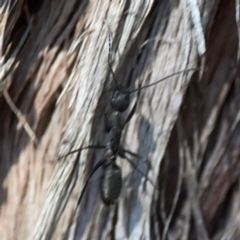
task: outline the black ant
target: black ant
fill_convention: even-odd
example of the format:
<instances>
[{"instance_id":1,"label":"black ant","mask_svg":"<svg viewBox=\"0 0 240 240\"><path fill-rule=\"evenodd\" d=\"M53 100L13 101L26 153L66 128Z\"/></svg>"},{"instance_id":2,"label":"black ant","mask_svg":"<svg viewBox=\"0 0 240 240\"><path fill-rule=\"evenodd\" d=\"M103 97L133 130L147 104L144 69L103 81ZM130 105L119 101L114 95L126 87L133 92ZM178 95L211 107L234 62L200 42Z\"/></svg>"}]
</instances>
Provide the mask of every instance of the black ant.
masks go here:
<instances>
[{"instance_id":1,"label":"black ant","mask_svg":"<svg viewBox=\"0 0 240 240\"><path fill-rule=\"evenodd\" d=\"M79 152L85 149L106 149L104 159L98 162L94 167L85 183L81 193L79 197L77 207L78 207L81 202L83 195L90 180L94 173L102 166L102 171L100 179L100 192L103 203L108 206L114 203L119 197L122 185L122 181L121 170L116 163L117 156L126 159L133 167L150 181L154 188L158 191L157 187L154 184L140 169L138 169L134 162L127 157L124 153L127 153L135 157L140 158L140 156L132 152L121 147L120 143L123 130L126 125L131 119L135 112L140 94L141 90L148 88L157 84L167 79L179 74L198 70L200 70L196 68L188 69L176 72L170 75L151 84L143 86L140 85L138 88L130 91L125 87L121 85L118 85L117 80L111 65L111 56L110 58L111 50L111 33L109 30L109 44L108 63L110 71L112 75L115 83L115 87L112 94L111 101L111 106L114 112L109 116L111 117L105 119L105 131L109 134L109 138L106 145L92 145L84 147L74 150L63 156L60 159L74 153ZM130 95L137 92L137 98L135 103L132 109L126 119L121 115L129 108L130 102Z\"/></svg>"}]
</instances>

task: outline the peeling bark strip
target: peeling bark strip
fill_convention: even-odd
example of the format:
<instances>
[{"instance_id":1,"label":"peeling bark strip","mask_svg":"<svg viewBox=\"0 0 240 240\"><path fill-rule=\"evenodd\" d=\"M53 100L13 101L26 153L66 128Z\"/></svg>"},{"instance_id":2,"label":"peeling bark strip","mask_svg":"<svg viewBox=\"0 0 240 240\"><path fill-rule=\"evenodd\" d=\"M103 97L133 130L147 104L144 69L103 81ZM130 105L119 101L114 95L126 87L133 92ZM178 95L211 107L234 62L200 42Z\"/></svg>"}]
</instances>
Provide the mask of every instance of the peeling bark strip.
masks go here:
<instances>
[{"instance_id":1,"label":"peeling bark strip","mask_svg":"<svg viewBox=\"0 0 240 240\"><path fill-rule=\"evenodd\" d=\"M11 78L9 93L16 105L36 132L40 144L35 148L23 129L18 127L18 122L4 100L0 99L1 118L0 139L0 172L1 188L0 235L2 239L142 239L239 239L239 204L240 144L239 103L240 99L239 74L239 0L200 1L191 0L173 1L144 0L100 1L38 1L39 6L33 6L31 1L5 1L0 8L0 26L1 58L8 59L14 51L25 29L25 14L27 8L31 28L26 40L17 56L11 60L18 63L17 68L11 68L5 64L1 71L7 71L7 77ZM94 165L103 158L104 152L97 150L83 151L79 154L68 155L62 162L57 162L58 157L82 146L105 144L107 140L104 131L104 115L111 113L110 95L114 86L107 62L108 54L108 33L104 21L109 24L113 33L113 69L119 82L130 89L152 83L174 72L187 68L202 67L202 74L189 74L171 79L141 92L138 107L121 138L123 147L149 160L149 166L139 160L134 162L159 188L160 194L136 171L123 161L117 160L123 174L123 188L117 203L108 209L102 203L98 192L99 178L97 173L90 181L77 212L75 208L84 183Z\"/></svg>"},{"instance_id":2,"label":"peeling bark strip","mask_svg":"<svg viewBox=\"0 0 240 240\"><path fill-rule=\"evenodd\" d=\"M37 138L34 132L28 123L23 115L18 109L15 105L10 96L8 92L8 89L11 84L13 77L12 79L11 73L17 68L18 64L16 61L17 57L23 46L28 36L31 27L30 23L26 23L27 27L23 30L21 27L19 31L19 27L11 29L7 23L9 22L6 17L8 17L8 13L10 10L8 5L2 15L2 20L1 24L2 26L1 31L2 29L2 37L3 35L3 30L5 30L5 39L4 37L1 45L0 66L1 70L0 71L0 92L4 97L7 103L22 125L32 141L37 145L39 143ZM17 41L14 37L15 32L17 32ZM7 44L8 40L12 41L12 44ZM18 20L18 23L23 17L21 16ZM20 30L22 34L20 38L19 34ZM14 44L16 45L13 47ZM14 41L15 40L15 44Z\"/></svg>"}]
</instances>

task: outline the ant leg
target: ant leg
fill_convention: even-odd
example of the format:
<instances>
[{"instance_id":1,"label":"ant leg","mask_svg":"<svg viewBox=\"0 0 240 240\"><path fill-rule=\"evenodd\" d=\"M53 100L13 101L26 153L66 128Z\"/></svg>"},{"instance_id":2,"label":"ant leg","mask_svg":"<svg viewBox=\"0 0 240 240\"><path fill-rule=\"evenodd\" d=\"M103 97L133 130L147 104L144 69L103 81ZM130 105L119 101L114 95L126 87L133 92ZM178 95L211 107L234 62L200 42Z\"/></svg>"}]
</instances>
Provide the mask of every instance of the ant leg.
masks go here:
<instances>
[{"instance_id":1,"label":"ant leg","mask_svg":"<svg viewBox=\"0 0 240 240\"><path fill-rule=\"evenodd\" d=\"M143 157L139 155L128 150L123 149L124 152L127 153L132 156L139 159L140 160L150 168L151 168L151 164L149 160L145 158L144 160Z\"/></svg>"},{"instance_id":2,"label":"ant leg","mask_svg":"<svg viewBox=\"0 0 240 240\"><path fill-rule=\"evenodd\" d=\"M131 150L121 149L120 148L119 155L124 158L125 156L125 154L121 155L121 151L123 151L123 153L127 153L132 156L136 158L142 159L140 158L143 158L139 155L130 151Z\"/></svg>"},{"instance_id":3,"label":"ant leg","mask_svg":"<svg viewBox=\"0 0 240 240\"><path fill-rule=\"evenodd\" d=\"M86 182L85 183L79 198L78 200L77 207L78 209L78 205L79 206L82 199L84 193L86 189L88 183L93 175L97 170L97 169L103 165L105 161L105 159L102 160L95 165L88 178Z\"/></svg>"},{"instance_id":4,"label":"ant leg","mask_svg":"<svg viewBox=\"0 0 240 240\"><path fill-rule=\"evenodd\" d=\"M137 104L140 96L141 88L141 84L140 84L138 89L137 98L133 108L132 109L128 116L126 120L126 124L130 121L136 110Z\"/></svg>"},{"instance_id":5,"label":"ant leg","mask_svg":"<svg viewBox=\"0 0 240 240\"><path fill-rule=\"evenodd\" d=\"M68 153L58 158L58 161L62 159L63 158L67 157L67 156L77 152L81 152L82 150L89 149L103 149L107 146L101 145L92 145L84 147L71 151Z\"/></svg>"},{"instance_id":6,"label":"ant leg","mask_svg":"<svg viewBox=\"0 0 240 240\"><path fill-rule=\"evenodd\" d=\"M137 154L132 152L129 150L124 149L120 147L119 148L118 154L121 158L125 158L125 153L126 153L140 160L145 164L147 164L151 169L151 165L148 159L143 159L143 157Z\"/></svg>"},{"instance_id":7,"label":"ant leg","mask_svg":"<svg viewBox=\"0 0 240 240\"><path fill-rule=\"evenodd\" d=\"M160 193L160 192L157 187L149 177L147 176L146 175L143 171L141 171L137 165L130 159L128 157L124 156L124 159L128 161L132 166L134 169L135 169L143 176L148 180L156 191Z\"/></svg>"}]
</instances>

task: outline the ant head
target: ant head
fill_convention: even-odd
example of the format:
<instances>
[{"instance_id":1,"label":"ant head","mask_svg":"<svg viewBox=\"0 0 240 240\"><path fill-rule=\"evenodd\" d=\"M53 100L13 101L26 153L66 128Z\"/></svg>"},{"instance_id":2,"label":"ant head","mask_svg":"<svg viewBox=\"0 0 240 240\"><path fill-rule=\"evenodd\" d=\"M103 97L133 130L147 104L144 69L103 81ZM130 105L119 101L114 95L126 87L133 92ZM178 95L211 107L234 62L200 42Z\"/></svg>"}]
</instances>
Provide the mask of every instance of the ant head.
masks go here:
<instances>
[{"instance_id":1,"label":"ant head","mask_svg":"<svg viewBox=\"0 0 240 240\"><path fill-rule=\"evenodd\" d=\"M113 92L111 100L111 103L112 107L115 111L122 112L126 111L129 106L130 102L130 93L126 87L119 85L121 86L116 86L116 87Z\"/></svg>"}]
</instances>

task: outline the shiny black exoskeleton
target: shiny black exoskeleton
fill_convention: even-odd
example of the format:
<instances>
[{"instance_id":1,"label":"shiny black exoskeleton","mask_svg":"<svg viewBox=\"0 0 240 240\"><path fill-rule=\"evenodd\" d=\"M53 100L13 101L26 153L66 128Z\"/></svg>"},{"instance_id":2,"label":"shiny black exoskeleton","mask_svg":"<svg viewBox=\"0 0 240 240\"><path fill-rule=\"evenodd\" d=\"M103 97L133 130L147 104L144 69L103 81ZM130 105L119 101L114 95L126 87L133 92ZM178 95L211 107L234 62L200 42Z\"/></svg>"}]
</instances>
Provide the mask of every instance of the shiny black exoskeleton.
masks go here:
<instances>
[{"instance_id":1,"label":"shiny black exoskeleton","mask_svg":"<svg viewBox=\"0 0 240 240\"><path fill-rule=\"evenodd\" d=\"M100 183L100 192L103 203L108 206L114 203L118 198L121 192L122 184L121 170L116 163L117 155L125 159L139 172L146 177L147 180L150 181L154 188L157 189L157 188L154 184L144 173L139 170L132 160L127 157L125 153L129 154L135 157L139 157L138 155L129 151L124 150L121 146L121 138L123 130L126 125L131 119L135 112L140 94L140 90L150 87L159 83L171 77L185 72L194 71L199 69L189 69L177 72L174 73L154 83L137 88L137 89L130 91L125 87L117 84L117 80L114 73L112 69L110 58L111 48L111 37L109 37L109 57L108 61L110 70L113 76L115 84L116 85L111 98L111 104L113 111L109 118L105 119L105 130L108 134L108 140L106 146L93 145L81 148L70 152L66 155L62 157L65 157L73 153L81 151L85 149L105 149L105 154L104 159L97 163L94 167L85 183L78 201L77 207L80 203L88 183L93 175L97 170L98 168L102 167L102 170L99 183ZM130 102L130 94L137 92L137 97L136 102L133 107L126 119L123 117L123 113L129 108Z\"/></svg>"},{"instance_id":2,"label":"shiny black exoskeleton","mask_svg":"<svg viewBox=\"0 0 240 240\"><path fill-rule=\"evenodd\" d=\"M127 110L130 104L130 92L126 88L121 86L117 86L114 91L111 100L111 104L113 109L115 110L107 120L105 124L105 129L109 134L109 138L106 147L105 161L103 165L100 181L100 191L103 202L107 205L113 204L115 200L119 197L121 191L122 183L121 171L115 162L117 155L122 156L126 158L125 154L123 149L119 149L121 138L122 132L125 126L130 120L134 113L136 109L137 101L127 119L124 119L121 113ZM139 98L140 90L138 96Z\"/></svg>"},{"instance_id":3,"label":"shiny black exoskeleton","mask_svg":"<svg viewBox=\"0 0 240 240\"><path fill-rule=\"evenodd\" d=\"M110 160L108 163L107 159L103 165L102 172L100 178L100 191L101 197L104 203L108 206L114 203L116 199L118 199L119 196L121 191L122 183L121 169L119 168L115 162L115 160Z\"/></svg>"},{"instance_id":4,"label":"shiny black exoskeleton","mask_svg":"<svg viewBox=\"0 0 240 240\"><path fill-rule=\"evenodd\" d=\"M97 164L93 169L90 175L85 184L79 199L78 204L80 204L83 194L89 181L91 177L98 168L102 166L102 172L100 178L100 192L102 200L107 206L113 204L120 194L122 185L121 169L117 166L116 161L117 156L124 158L128 161L135 167L135 164L129 159L125 155L125 150L120 147L120 143L123 130L125 126L131 119L136 109L137 101L134 106L127 119L123 118L122 112L128 109L130 103L129 99L131 94L125 88L121 87L114 92L111 100L114 111L109 118L105 121L105 129L108 134L109 139L108 140L106 146L90 146L86 148L105 148L106 151L104 159ZM137 155L128 151L128 153L132 155L137 156ZM138 98L141 91L139 89Z\"/></svg>"}]
</instances>

